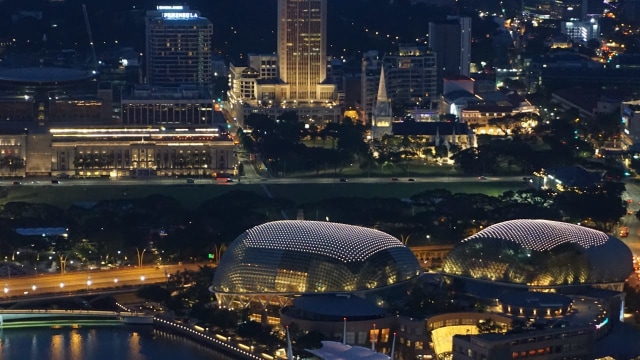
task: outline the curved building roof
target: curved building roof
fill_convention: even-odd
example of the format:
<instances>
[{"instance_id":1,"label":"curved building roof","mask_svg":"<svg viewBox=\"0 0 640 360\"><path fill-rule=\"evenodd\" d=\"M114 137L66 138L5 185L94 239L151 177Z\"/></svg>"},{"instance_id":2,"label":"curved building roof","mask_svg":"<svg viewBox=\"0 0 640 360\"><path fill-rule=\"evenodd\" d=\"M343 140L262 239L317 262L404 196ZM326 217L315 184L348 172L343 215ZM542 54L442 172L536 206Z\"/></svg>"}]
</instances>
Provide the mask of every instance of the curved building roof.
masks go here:
<instances>
[{"instance_id":1,"label":"curved building roof","mask_svg":"<svg viewBox=\"0 0 640 360\"><path fill-rule=\"evenodd\" d=\"M76 69L59 67L25 67L23 68L0 68L0 81L6 81L20 83L46 83L69 82L78 81L88 79L95 75L94 72Z\"/></svg>"},{"instance_id":2,"label":"curved building roof","mask_svg":"<svg viewBox=\"0 0 640 360\"><path fill-rule=\"evenodd\" d=\"M413 253L397 239L386 233L367 228L343 224L313 221L288 220L268 223L249 229L236 238L222 256L214 277L213 290L219 293L251 294L268 293L294 294L367 290L388 286L414 277L420 274L420 267Z\"/></svg>"},{"instance_id":3,"label":"curved building roof","mask_svg":"<svg viewBox=\"0 0 640 360\"><path fill-rule=\"evenodd\" d=\"M620 240L599 231L571 224L546 220L512 220L490 226L474 235L463 240L448 254L443 264L443 271L447 274L479 279L532 286L551 286L585 284L602 284L623 282L633 270L631 250Z\"/></svg>"}]
</instances>

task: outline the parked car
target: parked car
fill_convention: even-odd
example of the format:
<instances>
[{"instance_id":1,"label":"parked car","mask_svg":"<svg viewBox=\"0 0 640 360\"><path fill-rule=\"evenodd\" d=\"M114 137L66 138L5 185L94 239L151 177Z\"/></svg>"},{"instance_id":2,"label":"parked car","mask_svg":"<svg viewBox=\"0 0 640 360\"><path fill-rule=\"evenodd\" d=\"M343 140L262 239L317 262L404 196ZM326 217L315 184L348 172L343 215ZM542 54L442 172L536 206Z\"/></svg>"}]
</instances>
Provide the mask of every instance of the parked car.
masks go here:
<instances>
[{"instance_id":1,"label":"parked car","mask_svg":"<svg viewBox=\"0 0 640 360\"><path fill-rule=\"evenodd\" d=\"M339 181L342 182L347 182L349 181L345 178L340 178Z\"/></svg>"}]
</instances>

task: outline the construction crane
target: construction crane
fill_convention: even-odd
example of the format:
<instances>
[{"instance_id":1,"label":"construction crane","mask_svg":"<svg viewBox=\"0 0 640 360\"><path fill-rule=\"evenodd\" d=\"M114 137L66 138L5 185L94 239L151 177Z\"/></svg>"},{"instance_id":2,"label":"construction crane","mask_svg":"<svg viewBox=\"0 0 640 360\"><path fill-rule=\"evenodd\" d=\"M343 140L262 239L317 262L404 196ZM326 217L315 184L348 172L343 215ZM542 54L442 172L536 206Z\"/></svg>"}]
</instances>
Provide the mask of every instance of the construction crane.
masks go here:
<instances>
[{"instance_id":1,"label":"construction crane","mask_svg":"<svg viewBox=\"0 0 640 360\"><path fill-rule=\"evenodd\" d=\"M82 6L84 18L86 29L88 35L89 43L91 51L91 57L92 55L91 62L92 70L96 71L97 69L97 64L98 66L97 60L94 43L93 40L91 28L87 11L86 5L82 3Z\"/></svg>"}]
</instances>

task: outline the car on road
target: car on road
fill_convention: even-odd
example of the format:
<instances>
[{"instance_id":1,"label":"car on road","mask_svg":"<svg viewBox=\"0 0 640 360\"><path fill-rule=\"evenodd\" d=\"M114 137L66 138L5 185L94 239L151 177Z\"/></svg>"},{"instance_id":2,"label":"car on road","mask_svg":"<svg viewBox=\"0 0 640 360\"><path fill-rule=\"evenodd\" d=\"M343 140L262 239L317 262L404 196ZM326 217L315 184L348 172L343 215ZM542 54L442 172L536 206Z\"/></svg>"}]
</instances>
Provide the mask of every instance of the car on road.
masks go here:
<instances>
[{"instance_id":1,"label":"car on road","mask_svg":"<svg viewBox=\"0 0 640 360\"><path fill-rule=\"evenodd\" d=\"M16 185L21 185L21 182L19 181L13 181L13 183L11 184Z\"/></svg>"},{"instance_id":2,"label":"car on road","mask_svg":"<svg viewBox=\"0 0 640 360\"><path fill-rule=\"evenodd\" d=\"M59 184L59 180L53 179L52 181L51 179L51 184Z\"/></svg>"},{"instance_id":3,"label":"car on road","mask_svg":"<svg viewBox=\"0 0 640 360\"><path fill-rule=\"evenodd\" d=\"M409 178L408 180L409 182L413 182L416 180L413 178Z\"/></svg>"},{"instance_id":4,"label":"car on road","mask_svg":"<svg viewBox=\"0 0 640 360\"><path fill-rule=\"evenodd\" d=\"M628 227L621 227L619 231L619 237L624 238L628 237L629 233L629 231Z\"/></svg>"},{"instance_id":5,"label":"car on road","mask_svg":"<svg viewBox=\"0 0 640 360\"><path fill-rule=\"evenodd\" d=\"M195 183L195 179L191 178L187 178L186 181L188 184L193 184Z\"/></svg>"},{"instance_id":6,"label":"car on road","mask_svg":"<svg viewBox=\"0 0 640 360\"><path fill-rule=\"evenodd\" d=\"M349 181L345 178L340 178L339 181L342 182L347 182Z\"/></svg>"},{"instance_id":7,"label":"car on road","mask_svg":"<svg viewBox=\"0 0 640 360\"><path fill-rule=\"evenodd\" d=\"M487 180L487 177L485 176L480 176L479 175L478 180Z\"/></svg>"},{"instance_id":8,"label":"car on road","mask_svg":"<svg viewBox=\"0 0 640 360\"><path fill-rule=\"evenodd\" d=\"M396 177L394 177L390 179L392 180L390 181L398 181L400 180Z\"/></svg>"}]
</instances>

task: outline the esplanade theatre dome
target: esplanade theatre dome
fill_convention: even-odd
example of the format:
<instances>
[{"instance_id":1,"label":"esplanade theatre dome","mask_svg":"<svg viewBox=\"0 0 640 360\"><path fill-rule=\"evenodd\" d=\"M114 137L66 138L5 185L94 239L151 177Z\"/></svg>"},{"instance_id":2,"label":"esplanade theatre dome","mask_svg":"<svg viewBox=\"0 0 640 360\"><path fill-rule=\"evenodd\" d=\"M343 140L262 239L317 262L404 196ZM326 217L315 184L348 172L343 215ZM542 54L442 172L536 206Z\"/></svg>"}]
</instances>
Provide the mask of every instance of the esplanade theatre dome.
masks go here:
<instances>
[{"instance_id":1,"label":"esplanade theatre dome","mask_svg":"<svg viewBox=\"0 0 640 360\"><path fill-rule=\"evenodd\" d=\"M236 300L252 295L296 295L312 293L328 293L366 291L387 287L417 277L421 272L418 262L413 253L396 238L383 232L363 227L328 222L293 220L271 222L251 228L237 237L223 254L214 277L212 289L223 304L228 305L232 296Z\"/></svg>"},{"instance_id":2,"label":"esplanade theatre dome","mask_svg":"<svg viewBox=\"0 0 640 360\"><path fill-rule=\"evenodd\" d=\"M445 259L443 265L443 272L452 276L535 287L555 287L565 285L594 285L605 286L623 283L633 270L631 250L621 241L600 231L571 224L546 220L512 220L493 225L463 240L452 249Z\"/></svg>"}]
</instances>

